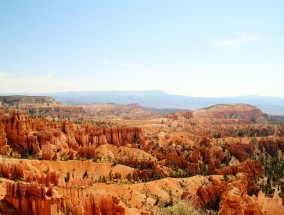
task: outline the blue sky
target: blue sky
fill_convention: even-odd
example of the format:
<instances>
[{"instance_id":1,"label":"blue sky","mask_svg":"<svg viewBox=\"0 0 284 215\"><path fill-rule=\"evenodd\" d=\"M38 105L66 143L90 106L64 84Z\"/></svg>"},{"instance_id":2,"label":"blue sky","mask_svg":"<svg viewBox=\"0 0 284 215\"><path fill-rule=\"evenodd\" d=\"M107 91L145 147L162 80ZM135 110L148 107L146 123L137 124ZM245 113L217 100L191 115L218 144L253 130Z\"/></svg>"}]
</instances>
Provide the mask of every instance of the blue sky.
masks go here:
<instances>
[{"instance_id":1,"label":"blue sky","mask_svg":"<svg viewBox=\"0 0 284 215\"><path fill-rule=\"evenodd\" d=\"M23 1L3 0L0 4L0 93L50 92L81 90L163 90L170 93L183 95L213 97L244 95L260 95L284 97L284 62L283 58L284 42L284 1L242 0L237 1L219 0L204 0L200 1L190 0L160 0L81 1L65 0L33 1L27 0Z\"/></svg>"}]
</instances>

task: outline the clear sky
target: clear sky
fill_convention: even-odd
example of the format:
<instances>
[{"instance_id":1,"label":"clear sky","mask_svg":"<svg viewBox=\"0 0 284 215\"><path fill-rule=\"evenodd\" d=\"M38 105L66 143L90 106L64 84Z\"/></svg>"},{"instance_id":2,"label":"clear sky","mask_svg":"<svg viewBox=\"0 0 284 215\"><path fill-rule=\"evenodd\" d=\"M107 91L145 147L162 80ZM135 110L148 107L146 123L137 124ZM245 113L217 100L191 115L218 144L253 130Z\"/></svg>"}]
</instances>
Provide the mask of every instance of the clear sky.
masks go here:
<instances>
[{"instance_id":1,"label":"clear sky","mask_svg":"<svg viewBox=\"0 0 284 215\"><path fill-rule=\"evenodd\" d=\"M94 1L62 0L34 1L28 0L1 0L0 5L0 93L51 92L77 90L83 91L110 90L162 90L175 94L212 97L246 95L260 95L284 97L284 1L280 0L183 0L98 0Z\"/></svg>"}]
</instances>

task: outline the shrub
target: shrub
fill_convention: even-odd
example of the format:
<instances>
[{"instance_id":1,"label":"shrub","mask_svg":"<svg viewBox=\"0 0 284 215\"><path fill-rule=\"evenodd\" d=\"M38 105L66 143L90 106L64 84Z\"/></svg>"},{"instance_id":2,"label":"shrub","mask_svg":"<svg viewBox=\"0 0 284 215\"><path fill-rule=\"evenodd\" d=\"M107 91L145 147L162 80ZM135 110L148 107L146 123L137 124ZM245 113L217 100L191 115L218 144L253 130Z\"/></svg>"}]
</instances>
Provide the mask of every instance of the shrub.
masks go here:
<instances>
[{"instance_id":1,"label":"shrub","mask_svg":"<svg viewBox=\"0 0 284 215\"><path fill-rule=\"evenodd\" d=\"M194 209L187 203L183 202L178 202L180 203L175 204L172 206L167 208L167 213L165 214L174 215L200 215L205 214L204 212Z\"/></svg>"}]
</instances>

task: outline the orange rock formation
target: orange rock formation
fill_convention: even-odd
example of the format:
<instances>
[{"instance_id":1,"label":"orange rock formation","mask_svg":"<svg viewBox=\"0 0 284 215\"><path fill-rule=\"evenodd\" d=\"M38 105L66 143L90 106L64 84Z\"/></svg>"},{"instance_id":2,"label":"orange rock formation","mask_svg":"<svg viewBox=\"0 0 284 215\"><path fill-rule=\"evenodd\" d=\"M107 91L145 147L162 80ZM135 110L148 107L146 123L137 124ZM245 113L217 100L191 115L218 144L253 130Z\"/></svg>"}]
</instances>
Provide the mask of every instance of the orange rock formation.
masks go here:
<instances>
[{"instance_id":1,"label":"orange rock formation","mask_svg":"<svg viewBox=\"0 0 284 215\"><path fill-rule=\"evenodd\" d=\"M248 196L247 192L248 184L248 180L246 176L241 174L238 174L235 180L227 185L226 191L222 194L222 200L220 204L220 209L218 214L221 215L231 215L248 214L263 215L262 211L261 210L261 206L252 198Z\"/></svg>"}]
</instances>

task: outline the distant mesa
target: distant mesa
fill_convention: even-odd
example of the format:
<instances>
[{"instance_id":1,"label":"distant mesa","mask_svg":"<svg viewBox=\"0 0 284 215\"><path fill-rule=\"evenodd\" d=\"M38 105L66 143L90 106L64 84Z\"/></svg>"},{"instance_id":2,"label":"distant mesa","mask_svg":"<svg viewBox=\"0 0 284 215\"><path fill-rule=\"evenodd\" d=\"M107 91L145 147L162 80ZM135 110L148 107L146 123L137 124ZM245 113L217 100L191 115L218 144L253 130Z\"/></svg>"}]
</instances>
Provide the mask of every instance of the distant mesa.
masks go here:
<instances>
[{"instance_id":1,"label":"distant mesa","mask_svg":"<svg viewBox=\"0 0 284 215\"><path fill-rule=\"evenodd\" d=\"M203 108L193 112L193 116L196 117L203 118L201 117L212 118L227 119L225 118L232 119L247 119L252 122L267 122L268 120L268 115L263 113L262 111L254 106L246 104L217 104L219 105L215 105L205 108Z\"/></svg>"},{"instance_id":2,"label":"distant mesa","mask_svg":"<svg viewBox=\"0 0 284 215\"><path fill-rule=\"evenodd\" d=\"M84 114L86 113L82 107L77 107L66 105L57 101L53 98L49 96L30 96L16 95L11 96L0 96L0 108L8 112L15 109L19 109L26 110L28 114L34 117L47 117L61 119L68 118L74 116L79 117L78 115Z\"/></svg>"},{"instance_id":3,"label":"distant mesa","mask_svg":"<svg viewBox=\"0 0 284 215\"><path fill-rule=\"evenodd\" d=\"M59 105L60 103L55 100L54 98L47 96L30 96L18 95L14 95L12 96L0 96L0 105L7 105L21 107L25 107L34 105L47 106Z\"/></svg>"}]
</instances>

